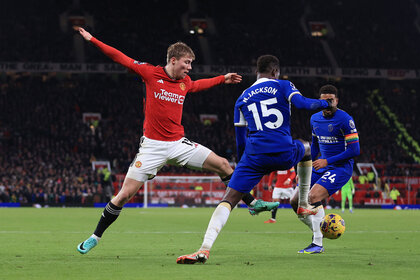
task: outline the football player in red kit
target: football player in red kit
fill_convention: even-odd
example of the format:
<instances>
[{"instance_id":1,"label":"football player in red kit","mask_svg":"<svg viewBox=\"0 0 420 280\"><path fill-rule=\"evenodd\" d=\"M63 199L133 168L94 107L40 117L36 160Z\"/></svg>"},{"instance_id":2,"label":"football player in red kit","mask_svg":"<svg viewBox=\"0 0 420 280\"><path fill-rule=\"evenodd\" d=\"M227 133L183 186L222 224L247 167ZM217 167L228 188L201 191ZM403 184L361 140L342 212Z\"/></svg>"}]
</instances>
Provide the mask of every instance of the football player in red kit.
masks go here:
<instances>
[{"instance_id":1,"label":"football player in red kit","mask_svg":"<svg viewBox=\"0 0 420 280\"><path fill-rule=\"evenodd\" d=\"M268 185L269 190L272 190L272 198L274 202L280 202L289 204L293 193L293 181L296 176L295 168L293 167L288 170L282 170L274 171L270 174L269 178ZM272 217L268 220L263 223L275 223L276 221L277 207L271 211ZM274 177L277 183L273 184Z\"/></svg>"},{"instance_id":2,"label":"football player in red kit","mask_svg":"<svg viewBox=\"0 0 420 280\"><path fill-rule=\"evenodd\" d=\"M75 27L82 37L93 44L114 61L124 66L133 72L141 76L146 86L146 97L143 135L140 140L140 146L139 151L128 170L122 187L118 194L106 205L94 234L86 240L78 245L78 251L84 255L97 245L103 233L118 217L123 207L137 192L146 180L153 178L166 163L195 169L206 170L217 173L226 185L229 181L233 171L227 160L217 155L209 149L184 137L184 129L181 123L184 100L187 93L205 90L220 84L235 84L241 82L242 77L236 73L230 73L212 78L192 81L188 74L192 68L191 64L195 58L194 53L189 46L181 42L173 43L167 50L167 66L154 66L150 64L132 59L116 49L101 42L81 27ZM268 211L278 206L276 204L254 199L250 194L245 194L243 200L250 206L260 211Z\"/></svg>"}]
</instances>

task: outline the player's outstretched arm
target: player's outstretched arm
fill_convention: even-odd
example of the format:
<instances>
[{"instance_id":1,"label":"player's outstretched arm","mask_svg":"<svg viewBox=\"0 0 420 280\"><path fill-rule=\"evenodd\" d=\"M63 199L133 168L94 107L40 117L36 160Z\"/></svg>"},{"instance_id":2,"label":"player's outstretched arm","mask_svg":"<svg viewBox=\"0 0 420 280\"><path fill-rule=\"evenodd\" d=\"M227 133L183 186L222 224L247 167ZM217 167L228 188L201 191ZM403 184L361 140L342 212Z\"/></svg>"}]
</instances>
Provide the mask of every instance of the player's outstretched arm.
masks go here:
<instances>
[{"instance_id":1,"label":"player's outstretched arm","mask_svg":"<svg viewBox=\"0 0 420 280\"><path fill-rule=\"evenodd\" d=\"M225 83L228 84L236 84L241 82L242 80L242 76L236 73L228 73L224 75L225 79Z\"/></svg>"},{"instance_id":2,"label":"player's outstretched arm","mask_svg":"<svg viewBox=\"0 0 420 280\"><path fill-rule=\"evenodd\" d=\"M190 92L197 92L201 91L206 90L217 85L225 83L226 84L236 84L241 82L242 80L242 76L236 73L226 73L228 74L218 76L213 78L204 79L200 79L195 81L192 81Z\"/></svg>"},{"instance_id":3,"label":"player's outstretched arm","mask_svg":"<svg viewBox=\"0 0 420 280\"><path fill-rule=\"evenodd\" d=\"M356 143L347 144L347 146L346 150L334 156L330 157L326 159L318 159L312 163L315 170L319 170L321 168L325 167L330 164L340 161L348 160L359 155L360 153L360 147L359 142L354 142Z\"/></svg>"},{"instance_id":4,"label":"player's outstretched arm","mask_svg":"<svg viewBox=\"0 0 420 280\"><path fill-rule=\"evenodd\" d=\"M325 100L313 99L304 97L300 94L294 94L291 99L291 103L298 109L315 110L330 108L331 104Z\"/></svg>"},{"instance_id":5,"label":"player's outstretched arm","mask_svg":"<svg viewBox=\"0 0 420 280\"><path fill-rule=\"evenodd\" d=\"M72 27L77 31L78 31L83 38L87 41L91 42L100 49L103 53L109 57L114 61L130 69L134 70L133 67L135 67L134 60L135 59L130 58L120 51L110 46L105 44L94 37L91 34L81 27Z\"/></svg>"},{"instance_id":6,"label":"player's outstretched arm","mask_svg":"<svg viewBox=\"0 0 420 280\"><path fill-rule=\"evenodd\" d=\"M82 27L74 26L73 28L74 30L79 32L80 34L86 41L90 41L93 36L83 28Z\"/></svg>"}]
</instances>

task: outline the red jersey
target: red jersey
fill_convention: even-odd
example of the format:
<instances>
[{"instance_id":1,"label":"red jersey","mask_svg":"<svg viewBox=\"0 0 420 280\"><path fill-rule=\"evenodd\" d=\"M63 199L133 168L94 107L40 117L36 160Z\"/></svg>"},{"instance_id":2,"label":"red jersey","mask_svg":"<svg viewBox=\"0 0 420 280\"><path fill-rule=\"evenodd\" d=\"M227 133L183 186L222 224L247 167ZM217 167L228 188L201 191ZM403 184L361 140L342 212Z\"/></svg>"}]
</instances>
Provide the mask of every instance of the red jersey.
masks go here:
<instances>
[{"instance_id":1,"label":"red jersey","mask_svg":"<svg viewBox=\"0 0 420 280\"><path fill-rule=\"evenodd\" d=\"M105 54L113 60L141 76L146 86L145 118L143 128L143 135L151 139L163 141L174 141L178 140L184 136L184 128L181 123L183 108L185 97L188 92L196 92L204 90L225 82L225 79L223 75L208 79L204 79L192 81L188 74L185 78L178 80L174 80L168 76L163 67L137 61L127 56L121 52L111 47L92 37L91 42L101 50Z\"/></svg>"},{"instance_id":2,"label":"red jersey","mask_svg":"<svg viewBox=\"0 0 420 280\"><path fill-rule=\"evenodd\" d=\"M296 173L294 167L291 168L291 169L283 171L274 171L270 174L268 183L271 187L274 176L278 175L277 176L276 179L276 183L275 187L278 188L288 188L293 187L293 183L292 185L293 180L296 176ZM290 179L290 183L287 185L284 184L284 182L288 179Z\"/></svg>"}]
</instances>

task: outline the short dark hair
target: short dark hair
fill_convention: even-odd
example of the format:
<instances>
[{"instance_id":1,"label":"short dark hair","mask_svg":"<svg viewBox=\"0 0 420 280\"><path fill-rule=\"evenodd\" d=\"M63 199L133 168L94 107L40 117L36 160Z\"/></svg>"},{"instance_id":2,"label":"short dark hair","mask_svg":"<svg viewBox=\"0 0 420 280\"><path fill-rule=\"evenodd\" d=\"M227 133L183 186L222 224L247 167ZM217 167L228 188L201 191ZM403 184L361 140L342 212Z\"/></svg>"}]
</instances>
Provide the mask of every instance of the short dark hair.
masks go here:
<instances>
[{"instance_id":1,"label":"short dark hair","mask_svg":"<svg viewBox=\"0 0 420 280\"><path fill-rule=\"evenodd\" d=\"M259 57L257 61L257 72L260 73L269 73L273 70L280 70L279 62L278 58L272 55L263 55Z\"/></svg>"},{"instance_id":2,"label":"short dark hair","mask_svg":"<svg viewBox=\"0 0 420 280\"><path fill-rule=\"evenodd\" d=\"M323 86L322 86L319 91L319 97L322 94L334 94L336 98L337 96L338 98L338 90L335 86L328 84Z\"/></svg>"}]
</instances>

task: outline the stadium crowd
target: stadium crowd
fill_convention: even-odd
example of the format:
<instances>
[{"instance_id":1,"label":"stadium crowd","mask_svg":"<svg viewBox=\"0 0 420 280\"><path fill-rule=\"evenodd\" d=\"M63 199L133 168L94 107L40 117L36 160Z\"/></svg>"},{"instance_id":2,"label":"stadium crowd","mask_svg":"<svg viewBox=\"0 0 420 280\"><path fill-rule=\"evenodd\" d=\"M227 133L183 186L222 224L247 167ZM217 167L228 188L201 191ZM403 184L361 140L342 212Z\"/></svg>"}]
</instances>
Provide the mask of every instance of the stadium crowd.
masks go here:
<instances>
[{"instance_id":1,"label":"stadium crowd","mask_svg":"<svg viewBox=\"0 0 420 280\"><path fill-rule=\"evenodd\" d=\"M196 64L204 64L205 50L211 54L212 64L235 65L254 65L257 57L265 52L277 55L284 66L331 67L319 38L308 37L303 28L310 21L329 21L334 35L325 37L340 67L355 67L414 68L420 65L416 47L420 40L414 24L416 18L414 1L404 0L397 6L391 0L360 1L279 1L275 10L271 4L240 2L241 8L238 12L235 1L187 1L165 2L165 10L159 1L140 3L131 0L120 6L114 1L84 1L79 7L60 1L24 1L27 9L19 9L24 0L3 2L0 11L0 23L3 27L0 33L0 62L76 62L77 56L74 45L76 35L69 24L64 28L59 15L92 16L94 20L86 26L101 39L132 57L155 64L164 64L167 45L181 39L192 47L196 54ZM96 159L110 160L113 174L125 173L137 150L142 128L143 89L139 78L128 74L8 74L0 72L0 202L13 202L49 204L90 204L96 201L107 201L110 194L104 175L92 169L91 162ZM398 164L412 165L414 159L395 143L397 136L378 117L367 101L370 91L378 89L384 97L385 102L415 140L420 140L420 131L415 128L419 119L417 82L399 81L344 79L333 81L317 78L290 78L306 97L316 97L317 90L325 83L335 83L340 91L340 107L352 114L359 130L362 152L355 162L370 162L386 166L380 171L382 176L420 176L418 168L401 168ZM186 99L183 120L187 137L208 147L231 162L236 162L233 110L234 102L244 88L253 83L254 77L245 77L242 84L229 87L221 87L190 96ZM292 121L292 137L310 139L309 121L310 113L294 110ZM202 37L189 34L188 19L206 19L208 28ZM85 62L111 62L96 49L85 44ZM88 112L100 113L102 118L97 124L83 122L83 114ZM217 114L217 121L202 123L199 114ZM190 172L176 167L164 167L163 172ZM204 48L205 42L207 38L209 49ZM386 10L393 6L393 14Z\"/></svg>"},{"instance_id":2,"label":"stadium crowd","mask_svg":"<svg viewBox=\"0 0 420 280\"><path fill-rule=\"evenodd\" d=\"M1 202L16 201L24 203L81 204L105 201L111 194L105 190L102 174L92 170L91 161L96 160L109 160L114 174L125 173L138 149L138 143L142 128L142 117L143 89L138 78L132 75L92 75L87 76L79 75L47 78L41 75L14 77L10 76L4 77L0 91L0 108L3 113L0 122L0 198ZM230 87L222 87L205 92L191 95L186 99L183 120L187 138L201 143L232 162L236 162L235 141L233 123L233 105L243 88L253 82L251 78L246 78L242 84ZM351 113L354 117L358 127L361 141L362 153L355 162L371 162L387 166L383 175L392 176L420 175L418 169L401 170L394 163L413 163L413 159L393 142L388 130L379 120L366 101L369 84L350 80L344 80L337 83L341 91L339 107ZM418 112L400 109L414 109L416 99L412 94L414 84L407 82L388 82L382 87L384 91L398 91L386 101L409 129L418 117ZM294 110L292 121L293 137L310 139L309 122L310 113ZM321 79L294 79L295 84L306 97L316 97L317 89L326 81ZM83 122L83 114L87 112L101 113L102 118L96 126ZM212 123L200 122L200 114L216 114L218 120ZM188 170L175 167L164 167L163 172L188 173ZM378 86L372 82L371 86Z\"/></svg>"}]
</instances>

